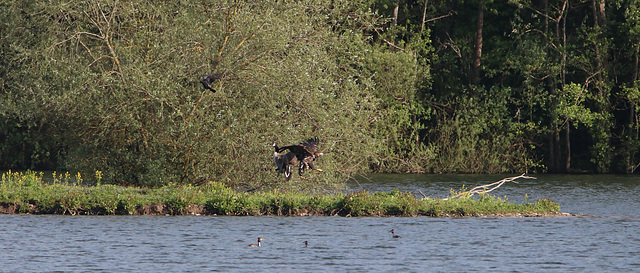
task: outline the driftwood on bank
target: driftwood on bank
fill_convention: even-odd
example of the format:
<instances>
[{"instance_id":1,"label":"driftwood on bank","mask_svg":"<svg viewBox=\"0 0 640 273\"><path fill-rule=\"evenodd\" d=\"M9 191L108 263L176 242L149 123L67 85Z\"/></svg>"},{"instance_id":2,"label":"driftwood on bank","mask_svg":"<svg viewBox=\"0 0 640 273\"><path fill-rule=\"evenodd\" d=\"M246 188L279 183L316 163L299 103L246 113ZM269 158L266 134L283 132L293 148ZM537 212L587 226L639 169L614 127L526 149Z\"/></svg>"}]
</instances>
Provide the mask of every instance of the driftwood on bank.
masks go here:
<instances>
[{"instance_id":1,"label":"driftwood on bank","mask_svg":"<svg viewBox=\"0 0 640 273\"><path fill-rule=\"evenodd\" d=\"M466 198L473 196L474 194L487 193L493 191L501 186L505 183L509 182L518 183L518 182L514 180L521 178L524 179L537 179L534 177L526 176L524 172L524 174L514 177L505 178L499 181L489 184L477 186L467 191L461 192L449 197L442 200L454 199L458 199L463 197Z\"/></svg>"}]
</instances>

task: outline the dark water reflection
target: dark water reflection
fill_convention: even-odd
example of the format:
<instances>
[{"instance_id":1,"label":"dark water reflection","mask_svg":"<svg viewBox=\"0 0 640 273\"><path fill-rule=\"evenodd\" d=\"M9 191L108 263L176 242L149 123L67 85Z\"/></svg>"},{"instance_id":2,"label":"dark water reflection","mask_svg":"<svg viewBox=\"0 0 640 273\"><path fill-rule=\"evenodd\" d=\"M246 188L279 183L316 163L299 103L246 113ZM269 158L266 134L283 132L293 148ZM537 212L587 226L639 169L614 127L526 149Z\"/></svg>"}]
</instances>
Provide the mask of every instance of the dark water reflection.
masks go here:
<instances>
[{"instance_id":1,"label":"dark water reflection","mask_svg":"<svg viewBox=\"0 0 640 273\"><path fill-rule=\"evenodd\" d=\"M594 216L545 218L425 218L261 217L68 216L0 215L0 272L98 271L119 272L195 272L218 271L317 272L483 272L490 271L541 272L606 272L635 271L640 265L640 200L638 196L640 185L636 176L538 176L538 180L522 180L520 184L506 185L497 190L496 195L506 196L513 201L523 201L526 193L531 201L544 196L562 204L562 211ZM411 191L420 190L429 196L445 197L450 189L489 183L499 180L503 176L396 176L375 176L368 182L360 181L360 187L372 190L388 190L394 188ZM245 245L255 242L257 237L265 238L261 248L250 248ZM388 231L393 228L403 238L393 239ZM309 248L304 248L304 240L310 243Z\"/></svg>"}]
</instances>

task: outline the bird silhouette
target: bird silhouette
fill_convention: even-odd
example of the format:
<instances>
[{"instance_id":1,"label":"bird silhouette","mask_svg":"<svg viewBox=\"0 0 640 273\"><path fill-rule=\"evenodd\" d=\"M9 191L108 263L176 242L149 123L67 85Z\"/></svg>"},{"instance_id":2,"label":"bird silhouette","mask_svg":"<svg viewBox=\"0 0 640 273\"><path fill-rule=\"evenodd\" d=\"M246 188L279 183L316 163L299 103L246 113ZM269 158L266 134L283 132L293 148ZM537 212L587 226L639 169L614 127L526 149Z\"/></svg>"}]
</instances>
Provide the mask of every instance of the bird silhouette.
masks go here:
<instances>
[{"instance_id":1,"label":"bird silhouette","mask_svg":"<svg viewBox=\"0 0 640 273\"><path fill-rule=\"evenodd\" d=\"M302 175L305 169L309 168L313 170L322 171L324 170L314 167L313 163L317 158L319 156L324 154L319 151L319 142L318 138L310 138L304 142L301 143L282 147L277 149L276 152L281 152L285 150L289 150L290 152L294 153L296 157L300 163L299 171L299 175Z\"/></svg>"},{"instance_id":2,"label":"bird silhouette","mask_svg":"<svg viewBox=\"0 0 640 273\"><path fill-rule=\"evenodd\" d=\"M214 82L218 80L222 77L222 74L218 73L214 74L208 74L204 76L200 82L201 82L205 89L208 89L215 93L217 91L210 85Z\"/></svg>"},{"instance_id":3,"label":"bird silhouette","mask_svg":"<svg viewBox=\"0 0 640 273\"><path fill-rule=\"evenodd\" d=\"M392 230L389 231L392 233L392 238L401 238L401 236L397 235L396 236L393 228Z\"/></svg>"}]
</instances>

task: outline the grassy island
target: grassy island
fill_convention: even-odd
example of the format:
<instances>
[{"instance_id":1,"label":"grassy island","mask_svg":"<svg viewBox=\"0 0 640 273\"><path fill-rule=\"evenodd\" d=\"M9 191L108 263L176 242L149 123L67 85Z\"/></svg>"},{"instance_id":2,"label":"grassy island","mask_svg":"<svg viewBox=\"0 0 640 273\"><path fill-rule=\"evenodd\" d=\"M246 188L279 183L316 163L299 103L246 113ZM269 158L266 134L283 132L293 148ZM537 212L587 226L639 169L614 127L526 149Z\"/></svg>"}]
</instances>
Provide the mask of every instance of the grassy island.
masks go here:
<instances>
[{"instance_id":1,"label":"grassy island","mask_svg":"<svg viewBox=\"0 0 640 273\"><path fill-rule=\"evenodd\" d=\"M220 183L213 182L200 186L167 186L159 188L140 188L106 185L83 186L58 180L49 183L42 180L42 175L32 172L20 173L10 172L3 175L0 187L0 213L62 214L72 215L244 215L305 216L309 215L344 216L419 216L446 217L481 216L542 216L559 215L559 205L548 199L541 199L531 203L515 204L487 194L481 194L477 200L469 197L444 199L417 198L411 193L394 190L390 192L374 192L362 191L349 193L315 194L296 192L271 191L267 192L238 192Z\"/></svg>"}]
</instances>

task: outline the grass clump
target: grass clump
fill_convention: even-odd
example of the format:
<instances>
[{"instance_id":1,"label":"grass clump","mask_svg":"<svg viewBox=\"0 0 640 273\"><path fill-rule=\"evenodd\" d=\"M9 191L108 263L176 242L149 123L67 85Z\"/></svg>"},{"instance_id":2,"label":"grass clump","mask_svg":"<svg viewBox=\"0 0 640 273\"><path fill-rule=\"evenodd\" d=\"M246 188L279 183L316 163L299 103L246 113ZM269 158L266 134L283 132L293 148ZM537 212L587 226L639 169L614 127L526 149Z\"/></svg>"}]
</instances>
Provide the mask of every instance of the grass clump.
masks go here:
<instances>
[{"instance_id":1,"label":"grass clump","mask_svg":"<svg viewBox=\"0 0 640 273\"><path fill-rule=\"evenodd\" d=\"M160 188L139 188L97 184L93 186L85 186L78 183L60 180L49 182L42 181L42 173L29 172L23 173L8 172L3 174L0 186L0 208L3 213L16 213L90 215L181 215L192 214L215 215L266 215L289 216L317 215L364 216L430 216L434 217L459 216L500 216L555 215L559 210L559 205L548 199L541 199L535 202L517 204L482 193L477 200L469 197L452 199L417 199L413 194L396 190L388 192L377 192L361 191L348 193L316 194L272 190L265 192L238 192L218 182L210 182L200 186L170 184Z\"/></svg>"}]
</instances>

